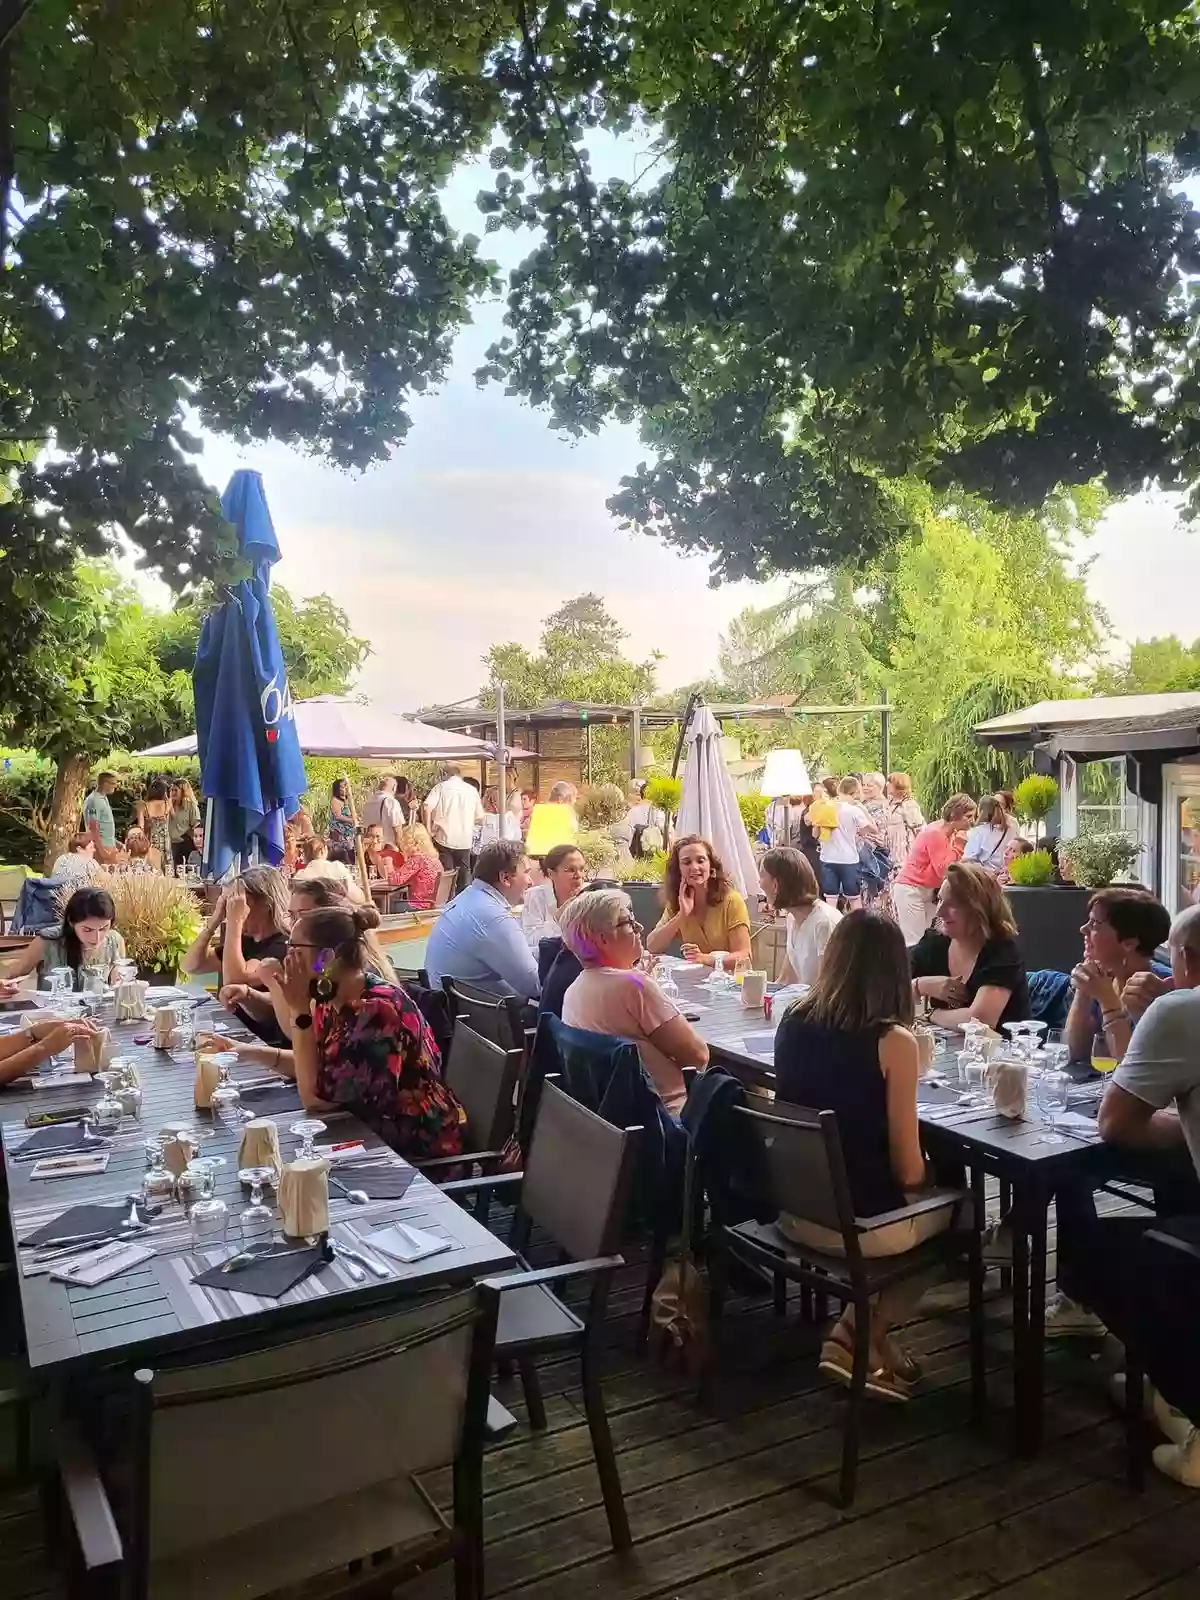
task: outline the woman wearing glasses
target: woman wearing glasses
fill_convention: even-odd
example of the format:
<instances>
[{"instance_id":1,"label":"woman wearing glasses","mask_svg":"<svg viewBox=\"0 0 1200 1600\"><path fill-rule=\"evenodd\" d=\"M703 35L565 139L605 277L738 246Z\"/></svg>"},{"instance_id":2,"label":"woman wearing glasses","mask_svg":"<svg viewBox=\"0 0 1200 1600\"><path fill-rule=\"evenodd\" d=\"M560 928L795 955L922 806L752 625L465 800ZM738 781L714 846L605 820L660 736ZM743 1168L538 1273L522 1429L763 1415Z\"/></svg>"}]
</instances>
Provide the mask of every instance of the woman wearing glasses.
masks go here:
<instances>
[{"instance_id":1,"label":"woman wearing glasses","mask_svg":"<svg viewBox=\"0 0 1200 1600\"><path fill-rule=\"evenodd\" d=\"M614 1036L637 1044L645 1067L667 1109L678 1115L687 1096L683 1068L706 1068L709 1048L655 982L636 967L643 953L641 928L634 918L629 897L621 891L596 889L578 895L558 910L563 940L584 969L567 990L563 1003L563 1021L570 1026Z\"/></svg>"}]
</instances>

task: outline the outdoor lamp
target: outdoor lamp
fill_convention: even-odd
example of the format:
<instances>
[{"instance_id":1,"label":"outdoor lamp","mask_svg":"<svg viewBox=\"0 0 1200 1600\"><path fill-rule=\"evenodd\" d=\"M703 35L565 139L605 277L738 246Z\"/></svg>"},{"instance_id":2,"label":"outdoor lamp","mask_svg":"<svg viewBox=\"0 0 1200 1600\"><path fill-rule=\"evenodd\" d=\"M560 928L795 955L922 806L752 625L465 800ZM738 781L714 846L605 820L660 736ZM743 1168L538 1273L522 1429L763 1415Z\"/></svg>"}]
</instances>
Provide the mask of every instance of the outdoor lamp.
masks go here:
<instances>
[{"instance_id":1,"label":"outdoor lamp","mask_svg":"<svg viewBox=\"0 0 1200 1600\"><path fill-rule=\"evenodd\" d=\"M809 795L814 791L805 762L800 750L784 749L768 752L760 787L760 795L771 798Z\"/></svg>"},{"instance_id":2,"label":"outdoor lamp","mask_svg":"<svg viewBox=\"0 0 1200 1600\"><path fill-rule=\"evenodd\" d=\"M542 858L558 845L575 843L578 833L578 822L573 806L565 803L544 802L536 804L532 810L526 841L526 853L528 857Z\"/></svg>"}]
</instances>

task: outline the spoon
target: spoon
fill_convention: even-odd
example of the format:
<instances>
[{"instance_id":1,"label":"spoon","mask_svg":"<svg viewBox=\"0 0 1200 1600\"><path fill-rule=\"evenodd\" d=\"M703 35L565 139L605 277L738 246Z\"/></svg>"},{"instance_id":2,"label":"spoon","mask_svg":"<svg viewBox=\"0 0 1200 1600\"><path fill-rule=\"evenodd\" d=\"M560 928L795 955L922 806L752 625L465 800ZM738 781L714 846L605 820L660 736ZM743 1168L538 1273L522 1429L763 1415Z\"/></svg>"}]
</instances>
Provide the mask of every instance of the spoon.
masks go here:
<instances>
[{"instance_id":1,"label":"spoon","mask_svg":"<svg viewBox=\"0 0 1200 1600\"><path fill-rule=\"evenodd\" d=\"M362 1189L348 1189L338 1178L332 1178L332 1183L341 1195L354 1205L365 1205L369 1203L370 1196Z\"/></svg>"}]
</instances>

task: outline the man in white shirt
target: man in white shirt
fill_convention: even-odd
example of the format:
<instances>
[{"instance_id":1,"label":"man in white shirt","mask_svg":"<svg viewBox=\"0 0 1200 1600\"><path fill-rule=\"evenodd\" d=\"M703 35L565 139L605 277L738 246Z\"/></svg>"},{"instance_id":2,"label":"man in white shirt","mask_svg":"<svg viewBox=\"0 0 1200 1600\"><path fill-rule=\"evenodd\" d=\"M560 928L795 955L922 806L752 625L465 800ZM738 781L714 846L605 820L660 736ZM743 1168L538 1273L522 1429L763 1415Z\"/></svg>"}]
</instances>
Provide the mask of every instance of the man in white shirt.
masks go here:
<instances>
[{"instance_id":1,"label":"man in white shirt","mask_svg":"<svg viewBox=\"0 0 1200 1600\"><path fill-rule=\"evenodd\" d=\"M444 870L457 872L456 893L465 888L469 880L472 839L477 826L482 825L484 814L480 793L464 780L459 765L449 764L442 768L440 781L426 796L422 810L426 825L438 850Z\"/></svg>"},{"instance_id":2,"label":"man in white shirt","mask_svg":"<svg viewBox=\"0 0 1200 1600\"><path fill-rule=\"evenodd\" d=\"M376 791L365 804L362 821L364 829L377 824L383 829L383 844L394 847L399 844L399 836L404 824L404 815L396 797L397 781L394 776L384 776L379 780Z\"/></svg>"}]
</instances>

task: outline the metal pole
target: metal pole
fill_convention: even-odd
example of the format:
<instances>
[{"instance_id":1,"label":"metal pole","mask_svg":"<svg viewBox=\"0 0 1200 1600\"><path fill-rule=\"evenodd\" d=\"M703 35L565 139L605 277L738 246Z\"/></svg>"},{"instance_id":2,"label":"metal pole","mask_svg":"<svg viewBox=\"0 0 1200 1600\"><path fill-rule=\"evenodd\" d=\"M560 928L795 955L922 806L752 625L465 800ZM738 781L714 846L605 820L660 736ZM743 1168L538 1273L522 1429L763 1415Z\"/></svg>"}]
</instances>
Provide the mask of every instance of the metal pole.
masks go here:
<instances>
[{"instance_id":1,"label":"metal pole","mask_svg":"<svg viewBox=\"0 0 1200 1600\"><path fill-rule=\"evenodd\" d=\"M891 766L890 739L890 710L888 702L888 692L886 687L883 692L883 703L880 714L881 718L881 768L885 778L889 774Z\"/></svg>"},{"instance_id":2,"label":"metal pole","mask_svg":"<svg viewBox=\"0 0 1200 1600\"><path fill-rule=\"evenodd\" d=\"M636 706L632 708L631 723L630 773L632 778L637 779L639 770L638 765L641 746L641 706Z\"/></svg>"},{"instance_id":3,"label":"metal pole","mask_svg":"<svg viewBox=\"0 0 1200 1600\"><path fill-rule=\"evenodd\" d=\"M504 689L501 681L496 682L496 735L498 831L498 838L504 838L504 821L506 814L506 741Z\"/></svg>"},{"instance_id":4,"label":"metal pole","mask_svg":"<svg viewBox=\"0 0 1200 1600\"><path fill-rule=\"evenodd\" d=\"M698 693L693 693L689 698L682 719L671 770L671 777L677 776L679 764L682 757L685 738L692 715L696 707L702 703L702 696Z\"/></svg>"},{"instance_id":5,"label":"metal pole","mask_svg":"<svg viewBox=\"0 0 1200 1600\"><path fill-rule=\"evenodd\" d=\"M592 725L590 720L585 725L585 747L586 781L589 786L593 781Z\"/></svg>"}]
</instances>

